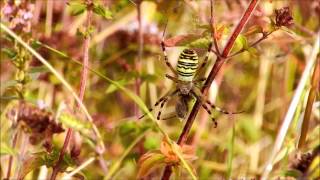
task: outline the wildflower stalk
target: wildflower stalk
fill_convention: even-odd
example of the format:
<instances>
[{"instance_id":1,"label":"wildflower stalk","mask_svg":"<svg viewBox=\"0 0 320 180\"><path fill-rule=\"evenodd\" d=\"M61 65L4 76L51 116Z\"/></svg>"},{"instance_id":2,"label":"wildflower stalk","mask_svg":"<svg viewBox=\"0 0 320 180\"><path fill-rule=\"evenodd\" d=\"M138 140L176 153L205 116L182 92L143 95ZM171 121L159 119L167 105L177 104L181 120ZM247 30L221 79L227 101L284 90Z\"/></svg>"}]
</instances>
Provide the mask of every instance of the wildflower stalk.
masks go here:
<instances>
[{"instance_id":1,"label":"wildflower stalk","mask_svg":"<svg viewBox=\"0 0 320 180\"><path fill-rule=\"evenodd\" d=\"M84 37L84 48L83 63L83 67L81 73L80 87L79 94L79 98L81 102L82 103L84 96L87 80L88 71L87 67L89 67L89 50L90 40L91 40L89 31L90 31L92 15L92 8L93 4L92 0L88 0L86 1L87 7L87 15L86 28L87 32ZM67 149L69 143L72 136L73 131L72 128L68 128L67 134L66 134L63 146L60 152L59 158L56 164L53 168L53 171L50 180L55 180L58 173L60 169L60 164L63 160L64 155ZM77 108L79 108L81 104L77 103Z\"/></svg>"},{"instance_id":2,"label":"wildflower stalk","mask_svg":"<svg viewBox=\"0 0 320 180\"><path fill-rule=\"evenodd\" d=\"M143 34L142 23L141 10L141 6L142 0L138 0L136 5L137 9L138 30L138 46L139 44L138 51L138 58L136 63L135 64L135 69L139 74L141 70L141 63L143 52ZM141 81L140 77L137 77L135 83L135 90L137 95L140 96L140 87ZM135 103L134 108L135 116L139 117L139 109Z\"/></svg>"},{"instance_id":3,"label":"wildflower stalk","mask_svg":"<svg viewBox=\"0 0 320 180\"><path fill-rule=\"evenodd\" d=\"M206 95L214 79L224 63L226 62L228 55L232 49L236 39L243 29L258 3L259 0L251 0L248 7L247 8L235 29L229 39L225 47L222 52L221 56L218 56L213 67L212 68L210 73L201 91L204 95ZM184 144L186 141L191 128L197 114L201 106L201 102L197 100L193 107L191 112L188 118L181 134L177 142L180 146ZM172 172L172 168L170 165L166 166L162 177L162 180L168 180L170 177Z\"/></svg>"}]
</instances>

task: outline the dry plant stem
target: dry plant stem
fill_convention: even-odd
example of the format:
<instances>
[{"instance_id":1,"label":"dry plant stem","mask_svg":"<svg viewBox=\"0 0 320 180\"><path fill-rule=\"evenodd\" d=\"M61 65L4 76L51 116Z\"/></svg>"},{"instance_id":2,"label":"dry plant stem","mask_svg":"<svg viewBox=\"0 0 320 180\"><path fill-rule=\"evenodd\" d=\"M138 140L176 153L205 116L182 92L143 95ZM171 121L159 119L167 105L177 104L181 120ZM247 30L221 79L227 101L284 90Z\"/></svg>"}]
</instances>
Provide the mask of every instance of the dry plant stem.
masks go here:
<instances>
[{"instance_id":1,"label":"dry plant stem","mask_svg":"<svg viewBox=\"0 0 320 180\"><path fill-rule=\"evenodd\" d=\"M11 175L11 171L13 160L13 155L10 155L8 165L7 174L6 179L7 179L9 180ZM18 132L16 132L14 136L12 144L12 148L15 148L17 142Z\"/></svg>"},{"instance_id":2,"label":"dry plant stem","mask_svg":"<svg viewBox=\"0 0 320 180\"><path fill-rule=\"evenodd\" d=\"M298 147L301 151L304 146L306 139L307 134L309 126L310 119L312 110L313 103L315 99L317 87L317 82L319 82L319 74L320 70L318 65L314 70L311 83L312 83L308 98L307 103L307 104L303 120L302 125L300 136L298 144Z\"/></svg>"},{"instance_id":3,"label":"dry plant stem","mask_svg":"<svg viewBox=\"0 0 320 180\"><path fill-rule=\"evenodd\" d=\"M251 0L250 3L247 8L238 24L234 30L227 43L221 55L222 56L217 57L217 59L201 91L202 91L203 95L206 95L214 79L222 66L225 62L227 57L231 50L234 44L237 37L241 32L248 21L249 18L253 12L258 3L259 0ZM178 145L183 145L186 141L191 128L197 114L201 106L201 103L197 100L193 107L193 108L188 118L181 134L178 140ZM170 166L166 166L162 178L162 180L167 180L170 178L172 171Z\"/></svg>"},{"instance_id":4,"label":"dry plant stem","mask_svg":"<svg viewBox=\"0 0 320 180\"><path fill-rule=\"evenodd\" d=\"M46 37L50 37L52 32L52 21L53 15L52 17L53 13L53 5L54 1L50 0L47 0L46 13L45 31L45 35Z\"/></svg>"},{"instance_id":5,"label":"dry plant stem","mask_svg":"<svg viewBox=\"0 0 320 180\"><path fill-rule=\"evenodd\" d=\"M138 45L139 43L138 52L138 58L136 63L135 64L135 68L138 73L140 73L141 69L141 63L143 52L143 31L142 26L141 9L141 4L142 0L138 0L136 5L137 9L137 13L138 27ZM140 89L141 79L138 77L137 76L135 83L135 89L137 96L140 96ZM134 108L135 116L139 117L139 109L135 103Z\"/></svg>"},{"instance_id":6,"label":"dry plant stem","mask_svg":"<svg viewBox=\"0 0 320 180\"><path fill-rule=\"evenodd\" d=\"M92 13L92 7L93 3L92 0L88 0L86 1L87 7L87 17L86 26L87 32L84 38L84 47L83 66L81 74L80 87L79 94L79 98L82 102L84 95L86 86L88 70L87 67L89 67L89 47L91 38L90 37L89 30L91 25ZM67 149L69 143L72 136L72 128L68 128L68 129L64 142L63 146L60 152L59 158L56 164L53 168L53 171L50 180L55 180L58 173L60 169L60 164L63 160L64 155ZM80 104L77 104L77 108L79 108Z\"/></svg>"}]
</instances>

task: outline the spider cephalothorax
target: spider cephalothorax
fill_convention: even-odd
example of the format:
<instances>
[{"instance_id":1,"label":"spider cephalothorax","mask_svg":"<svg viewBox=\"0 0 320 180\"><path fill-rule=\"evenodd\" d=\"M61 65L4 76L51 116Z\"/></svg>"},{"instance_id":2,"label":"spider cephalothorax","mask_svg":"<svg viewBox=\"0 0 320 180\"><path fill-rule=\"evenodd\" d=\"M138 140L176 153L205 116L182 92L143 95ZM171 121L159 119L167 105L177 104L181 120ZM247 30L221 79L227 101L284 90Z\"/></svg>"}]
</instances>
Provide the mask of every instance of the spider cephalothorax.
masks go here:
<instances>
[{"instance_id":1,"label":"spider cephalothorax","mask_svg":"<svg viewBox=\"0 0 320 180\"><path fill-rule=\"evenodd\" d=\"M170 79L176 83L176 87L174 91L170 93L168 93L157 101L154 106L160 105L160 109L158 113L157 118L159 121L161 118L161 110L169 99L174 96L178 96L178 100L175 107L175 116L184 119L188 113L189 110L188 105L191 99L195 98L201 102L203 108L211 115L212 113L210 108L216 109L216 110L225 114L234 114L221 109L217 107L209 101L204 98L199 88L196 84L198 84L207 79L201 78L198 77L201 73L207 63L210 51L211 51L212 43L209 44L208 50L203 62L199 66L198 55L194 50L190 49L184 49L179 56L179 57L176 69L174 69L168 60L164 39L161 43L162 50L164 54L164 59L167 65L174 75L172 76L167 74L166 77ZM216 126L218 124L213 117L212 119ZM150 108L149 111L153 111L153 108ZM141 119L144 115L140 117Z\"/></svg>"}]
</instances>

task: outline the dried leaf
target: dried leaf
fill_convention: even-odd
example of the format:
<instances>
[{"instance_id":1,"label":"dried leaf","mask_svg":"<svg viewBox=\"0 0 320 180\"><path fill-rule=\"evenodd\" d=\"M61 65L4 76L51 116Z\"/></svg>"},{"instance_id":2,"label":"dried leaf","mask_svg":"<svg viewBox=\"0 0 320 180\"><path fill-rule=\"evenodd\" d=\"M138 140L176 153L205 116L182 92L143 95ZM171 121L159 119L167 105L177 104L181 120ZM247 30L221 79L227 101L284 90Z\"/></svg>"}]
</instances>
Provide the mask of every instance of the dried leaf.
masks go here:
<instances>
[{"instance_id":1,"label":"dried leaf","mask_svg":"<svg viewBox=\"0 0 320 180\"><path fill-rule=\"evenodd\" d=\"M225 25L221 25L220 27L216 28L215 33L214 35L217 40L220 40L221 39L223 34L225 33L226 27Z\"/></svg>"},{"instance_id":2,"label":"dried leaf","mask_svg":"<svg viewBox=\"0 0 320 180\"><path fill-rule=\"evenodd\" d=\"M260 33L263 33L263 28L261 26L257 25L252 25L254 26L249 27L247 31L244 33L243 34L244 36L248 36Z\"/></svg>"},{"instance_id":3,"label":"dried leaf","mask_svg":"<svg viewBox=\"0 0 320 180\"><path fill-rule=\"evenodd\" d=\"M188 34L184 35L179 35L165 40L164 42L166 47L183 46L192 42L193 41L194 41L201 37L199 35L191 34Z\"/></svg>"},{"instance_id":4,"label":"dried leaf","mask_svg":"<svg viewBox=\"0 0 320 180\"><path fill-rule=\"evenodd\" d=\"M164 155L160 153L150 152L145 154L139 159L138 165L139 163L139 171L138 169L137 179L139 179L145 176L146 176L152 172L159 167L163 165L164 165L165 161L164 162L165 157Z\"/></svg>"}]
</instances>

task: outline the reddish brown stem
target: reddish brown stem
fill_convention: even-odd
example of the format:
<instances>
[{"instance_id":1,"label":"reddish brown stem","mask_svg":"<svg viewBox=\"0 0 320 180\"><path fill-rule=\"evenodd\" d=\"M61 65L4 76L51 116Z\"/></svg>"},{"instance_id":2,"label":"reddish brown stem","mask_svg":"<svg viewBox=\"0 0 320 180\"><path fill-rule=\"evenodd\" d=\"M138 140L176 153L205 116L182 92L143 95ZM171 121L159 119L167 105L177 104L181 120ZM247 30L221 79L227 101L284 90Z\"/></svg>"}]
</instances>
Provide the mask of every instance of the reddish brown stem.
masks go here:
<instances>
[{"instance_id":1,"label":"reddish brown stem","mask_svg":"<svg viewBox=\"0 0 320 180\"><path fill-rule=\"evenodd\" d=\"M87 33L85 34L84 45L83 67L82 70L81 74L80 87L79 94L79 98L82 102L83 100L86 86L87 78L89 63L89 49L90 41L91 39L89 30L91 25L92 13L92 8L93 4L92 0L88 0L86 1L87 7L87 16L86 25ZM58 173L60 169L60 164L63 160L64 155L67 149L69 143L72 136L72 129L68 128L67 134L66 134L63 146L61 150L60 151L59 158L56 164L53 168L53 171L50 180L55 180ZM77 108L79 108L81 104L77 104Z\"/></svg>"},{"instance_id":2,"label":"reddish brown stem","mask_svg":"<svg viewBox=\"0 0 320 180\"><path fill-rule=\"evenodd\" d=\"M203 95L206 95L214 79L224 63L225 63L226 59L232 48L238 35L239 35L248 21L249 18L253 12L256 6L257 6L258 0L251 0L250 4L249 5L243 15L240 21L233 32L228 41L220 57L217 57L217 59L201 91L202 91ZM181 134L178 140L178 144L181 145L185 143L187 139L189 133L196 116L201 106L201 103L197 100L188 118ZM170 177L172 172L171 167L172 166L166 166L162 178L162 180L168 180Z\"/></svg>"}]
</instances>

